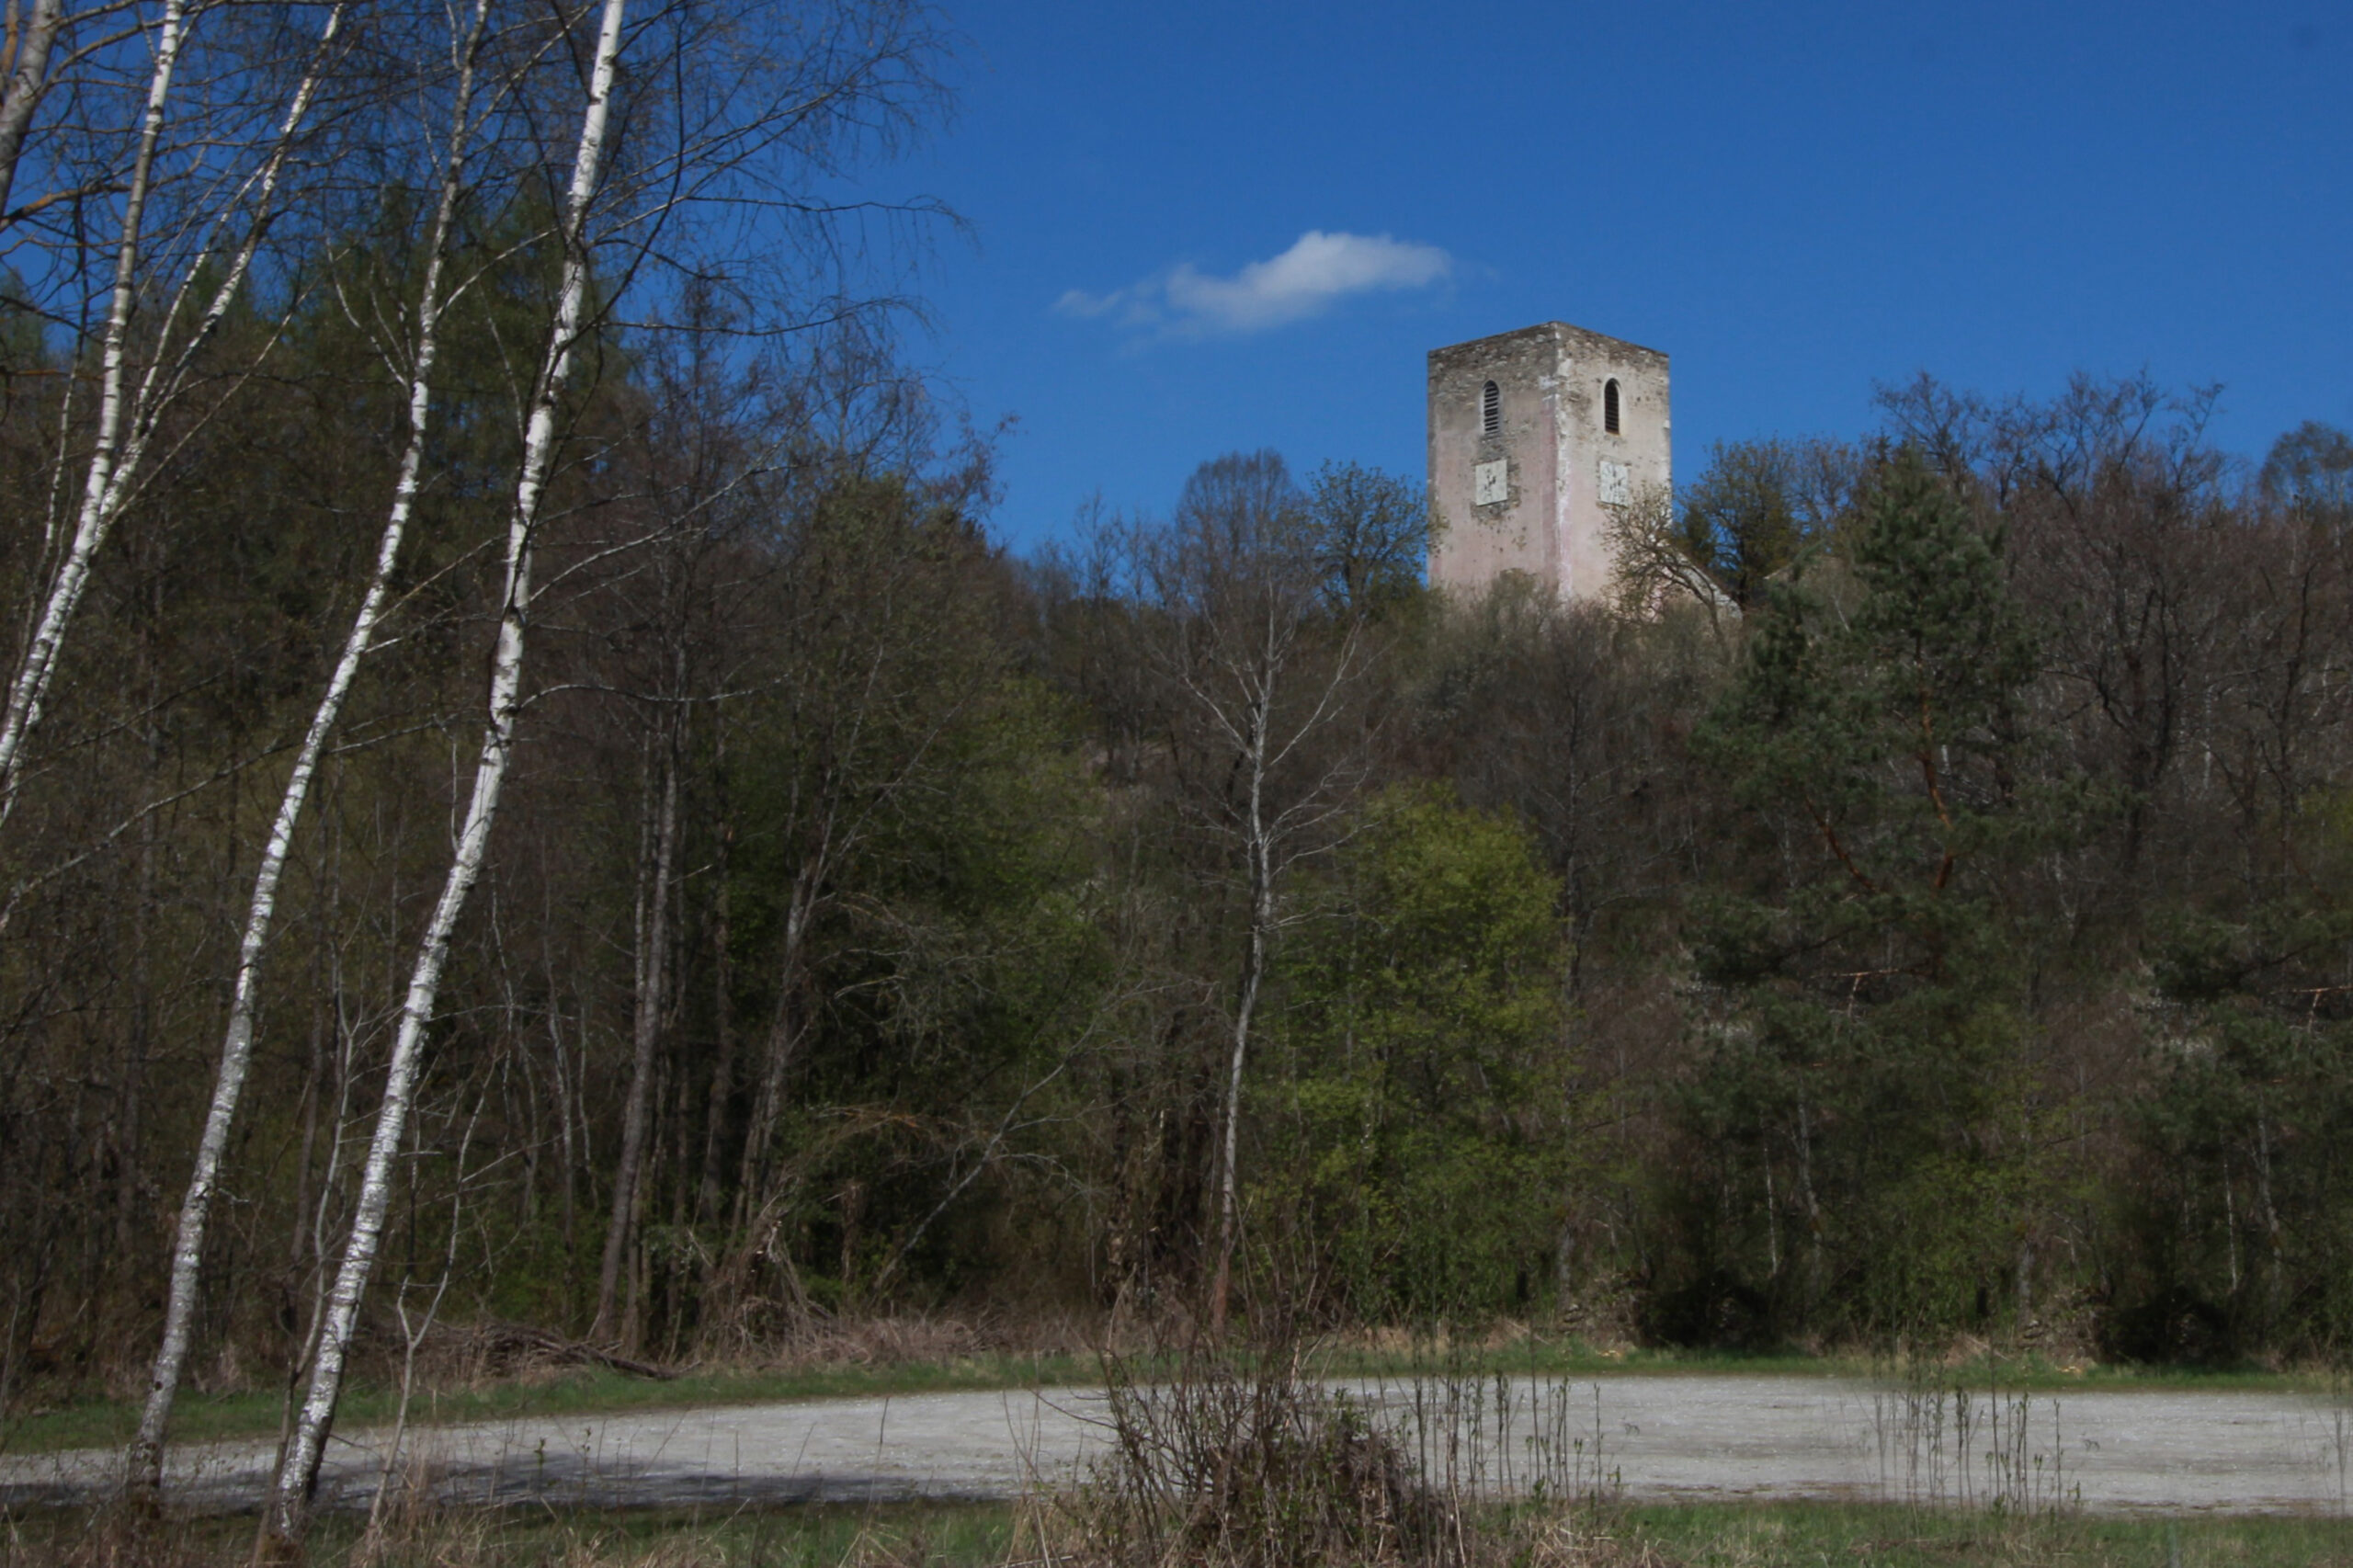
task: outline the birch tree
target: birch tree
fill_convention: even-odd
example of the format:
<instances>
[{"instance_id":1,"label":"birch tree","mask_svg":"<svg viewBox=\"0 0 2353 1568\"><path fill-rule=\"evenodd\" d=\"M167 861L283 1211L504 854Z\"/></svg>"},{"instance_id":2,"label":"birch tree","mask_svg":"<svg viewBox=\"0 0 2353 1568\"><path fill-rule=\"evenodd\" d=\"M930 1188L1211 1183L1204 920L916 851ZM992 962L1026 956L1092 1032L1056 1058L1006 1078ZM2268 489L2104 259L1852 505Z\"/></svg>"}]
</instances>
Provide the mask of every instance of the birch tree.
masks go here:
<instances>
[{"instance_id":1,"label":"birch tree","mask_svg":"<svg viewBox=\"0 0 2353 1568\"><path fill-rule=\"evenodd\" d=\"M313 51L258 159L214 209L195 218L196 237L165 297L144 368L134 366L134 318L151 276L146 251L149 208L157 189L167 116L197 10L188 0L167 0L153 30L153 55L113 248L112 273L100 337L93 445L82 473L72 528L14 670L0 722L0 821L14 810L24 777L26 744L41 719L71 624L83 600L100 551L139 485L165 415L188 390L201 356L243 293L260 249L282 210L281 187L337 50L347 6L341 0L328 7Z\"/></svg>"},{"instance_id":2,"label":"birch tree","mask_svg":"<svg viewBox=\"0 0 2353 1568\"><path fill-rule=\"evenodd\" d=\"M590 261L588 221L602 181L627 0L604 0L560 233L563 252L553 316L530 400L509 518L503 596L490 682L487 722L468 807L442 888L417 949L343 1258L327 1300L310 1384L278 1470L264 1528L265 1539L290 1555L300 1552L328 1431L334 1420L360 1305L371 1276L392 1195L392 1168L407 1123L454 929L481 871L515 745L531 602L535 540L555 456L559 408L586 324Z\"/></svg>"},{"instance_id":3,"label":"birch tree","mask_svg":"<svg viewBox=\"0 0 2353 1568\"><path fill-rule=\"evenodd\" d=\"M1357 691L1370 664L1361 611L1344 603L1336 614L1327 611L1324 566L1307 511L1279 455L1267 451L1217 459L1195 471L1168 527L1136 540L1146 612L1160 627L1146 644L1171 687L1180 752L1194 758L1186 810L1236 858L1243 905L1243 946L1229 1017L1214 1178L1215 1256L1208 1295L1212 1330L1224 1327L1239 1227L1238 1165L1243 1085L1274 945L1285 918L1279 896L1288 873L1301 858L1324 847L1362 775L1360 751L1332 744L1358 716Z\"/></svg>"},{"instance_id":4,"label":"birch tree","mask_svg":"<svg viewBox=\"0 0 2353 1568\"><path fill-rule=\"evenodd\" d=\"M453 72L438 201L429 225L426 266L406 353L407 437L371 575L290 769L253 881L214 1087L176 1232L162 1336L127 1471L131 1491L152 1496L159 1490L167 1426L188 1352L210 1214L252 1058L260 982L282 878L322 756L384 616L421 480L442 323L450 301L444 279L467 176L469 150L478 128L476 79L490 17L490 0L475 0L463 34L452 40Z\"/></svg>"},{"instance_id":5,"label":"birch tree","mask_svg":"<svg viewBox=\"0 0 2353 1568\"><path fill-rule=\"evenodd\" d=\"M121 126L76 127L69 115L43 115L44 108L59 101L71 105L85 92L119 79L119 72L130 67L144 80L149 62L140 47L147 26L136 19L141 0L99 0L73 9L63 0L10 5L0 38L0 234L19 241L19 231L80 201L119 188L119 179L80 166L63 145L74 130L97 130L99 141ZM28 167L28 153L32 170L51 177L51 188L20 200L19 174Z\"/></svg>"},{"instance_id":6,"label":"birch tree","mask_svg":"<svg viewBox=\"0 0 2353 1568\"><path fill-rule=\"evenodd\" d=\"M20 21L13 13L10 18L14 47L6 62L6 86L0 86L0 223L6 222L17 168L33 117L51 85L51 54L67 18L63 0L37 0Z\"/></svg>"}]
</instances>

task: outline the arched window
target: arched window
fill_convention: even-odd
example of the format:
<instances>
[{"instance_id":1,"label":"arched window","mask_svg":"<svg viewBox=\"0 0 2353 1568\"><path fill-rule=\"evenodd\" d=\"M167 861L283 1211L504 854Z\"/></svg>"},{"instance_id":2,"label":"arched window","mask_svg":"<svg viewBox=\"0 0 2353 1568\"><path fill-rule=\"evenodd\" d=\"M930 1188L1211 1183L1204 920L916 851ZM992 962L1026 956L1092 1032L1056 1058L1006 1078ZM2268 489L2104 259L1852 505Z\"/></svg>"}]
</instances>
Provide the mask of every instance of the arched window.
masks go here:
<instances>
[{"instance_id":1,"label":"arched window","mask_svg":"<svg viewBox=\"0 0 2353 1568\"><path fill-rule=\"evenodd\" d=\"M1483 435L1493 436L1501 434L1501 416L1500 392L1496 382L1489 381L1484 383L1482 397Z\"/></svg>"},{"instance_id":2,"label":"arched window","mask_svg":"<svg viewBox=\"0 0 2353 1568\"><path fill-rule=\"evenodd\" d=\"M1613 378L1605 383L1603 403L1604 425L1607 433L1619 434L1621 428L1620 411L1620 393L1619 382Z\"/></svg>"}]
</instances>

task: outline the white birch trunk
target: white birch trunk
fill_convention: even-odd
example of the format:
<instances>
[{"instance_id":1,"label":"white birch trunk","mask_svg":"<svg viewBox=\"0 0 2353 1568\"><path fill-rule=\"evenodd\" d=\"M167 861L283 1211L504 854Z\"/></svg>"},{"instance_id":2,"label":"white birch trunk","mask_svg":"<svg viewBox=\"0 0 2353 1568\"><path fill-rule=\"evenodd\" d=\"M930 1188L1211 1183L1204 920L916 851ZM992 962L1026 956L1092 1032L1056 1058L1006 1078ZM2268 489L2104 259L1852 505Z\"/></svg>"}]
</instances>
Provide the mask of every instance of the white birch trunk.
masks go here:
<instances>
[{"instance_id":1,"label":"white birch trunk","mask_svg":"<svg viewBox=\"0 0 2353 1568\"><path fill-rule=\"evenodd\" d=\"M174 76L186 39L188 0L166 0L117 247L115 278L102 340L100 390L93 452L85 475L74 535L16 673L0 722L0 822L14 810L22 778L24 745L39 723L69 625L78 608L97 555L137 481L146 446L163 409L180 388L196 357L234 304L268 225L271 206L291 147L316 98L347 6L332 7L313 62L291 99L269 155L240 192L254 199L253 220L187 341L175 354L159 353L133 392L125 391L130 327L136 301L145 208L153 185L154 161ZM216 256L209 242L188 267L167 312L164 335ZM216 229L229 221L226 208L215 219Z\"/></svg>"},{"instance_id":2,"label":"white birch trunk","mask_svg":"<svg viewBox=\"0 0 2353 1568\"><path fill-rule=\"evenodd\" d=\"M25 735L35 723L64 632L105 532L102 502L111 481L122 422L124 377L144 212L170 91L185 35L187 0L167 0L159 23L155 54L117 245L115 278L104 332L96 444L86 473L75 533L40 620L21 659L0 724L0 815L12 806L19 776L18 760Z\"/></svg>"},{"instance_id":3,"label":"white birch trunk","mask_svg":"<svg viewBox=\"0 0 2353 1568\"><path fill-rule=\"evenodd\" d=\"M35 0L11 65L4 97L0 95L0 222L6 222L17 170L30 120L48 87L48 62L53 43L64 19L63 0Z\"/></svg>"},{"instance_id":4,"label":"white birch trunk","mask_svg":"<svg viewBox=\"0 0 2353 1568\"><path fill-rule=\"evenodd\" d=\"M1269 579L1248 590L1260 601L1251 615L1249 643L1208 654L1209 670L1186 667L1197 654L1179 654L1179 683L1235 752L1234 771L1244 777L1244 792L1233 830L1245 857L1248 906L1245 952L1233 1027L1214 1183L1218 1213L1216 1252L1208 1301L1211 1333L1222 1332L1228 1315L1233 1257L1239 1240L1238 1142L1241 1098L1256 1015L1279 927L1279 881L1299 854L1299 839L1339 810L1343 770L1336 765L1287 805L1269 796L1279 773L1299 747L1339 712L1343 690L1356 671L1357 628L1351 625L1310 710L1290 721L1281 719L1277 696L1290 677L1302 632L1304 597L1294 585Z\"/></svg>"},{"instance_id":5,"label":"white birch trunk","mask_svg":"<svg viewBox=\"0 0 2353 1568\"><path fill-rule=\"evenodd\" d=\"M450 132L413 341L408 385L408 435L372 575L290 775L255 878L212 1098L181 1211L175 1243L163 1334L140 1426L129 1457L128 1478L132 1494L152 1497L159 1491L169 1416L188 1355L210 1208L251 1059L262 962L273 925L278 884L325 744L381 619L419 486L444 301L441 283L462 185L477 62L490 0L477 0L460 62L453 97Z\"/></svg>"},{"instance_id":6,"label":"white birch trunk","mask_svg":"<svg viewBox=\"0 0 2353 1568\"><path fill-rule=\"evenodd\" d=\"M589 208L599 183L627 0L605 0L563 232L563 254L556 312L529 414L510 519L506 592L490 681L487 726L466 816L439 897L420 943L404 1003L346 1250L326 1304L311 1382L278 1474L263 1530L278 1550L299 1551L361 1302L374 1266L392 1195L393 1166L413 1104L425 1043L455 926L481 869L512 750L519 709L536 528L555 445L558 400L568 378L585 312L587 282L586 229Z\"/></svg>"},{"instance_id":7,"label":"white birch trunk","mask_svg":"<svg viewBox=\"0 0 2353 1568\"><path fill-rule=\"evenodd\" d=\"M1233 1259L1238 1233L1238 1129L1243 1080L1256 1002L1262 983L1273 924L1272 851L1266 827L1264 800L1269 705L1262 689L1250 712L1247 754L1249 772L1245 848L1250 878L1250 908L1245 969L1233 1031L1219 1174L1220 1218L1218 1254L1210 1302L1211 1334L1222 1333L1227 1320Z\"/></svg>"}]
</instances>

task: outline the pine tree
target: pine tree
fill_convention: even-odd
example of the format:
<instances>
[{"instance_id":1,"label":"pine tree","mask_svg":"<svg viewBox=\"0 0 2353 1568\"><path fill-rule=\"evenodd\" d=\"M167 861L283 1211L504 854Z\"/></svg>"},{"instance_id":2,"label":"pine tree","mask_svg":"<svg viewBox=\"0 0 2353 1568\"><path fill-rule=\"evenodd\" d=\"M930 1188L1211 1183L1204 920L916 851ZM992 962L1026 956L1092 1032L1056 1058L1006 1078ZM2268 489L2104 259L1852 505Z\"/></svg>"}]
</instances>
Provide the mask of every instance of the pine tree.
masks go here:
<instances>
[{"instance_id":1,"label":"pine tree","mask_svg":"<svg viewBox=\"0 0 2353 1568\"><path fill-rule=\"evenodd\" d=\"M1723 1005L1706 1057L1683 1103L1712 1193L1692 1207L1695 1226L1739 1231L1710 1238L1702 1255L1752 1260L1737 1278L1701 1280L1689 1308L1722 1317L1735 1298L1775 1321L1847 1315L1855 1328L1903 1328L1983 1319L2031 1276L2031 1240L2018 1199L2035 1178L2029 1043L2018 1007L2023 945L2004 887L2018 855L2063 812L2063 801L2020 783L2030 742L2023 694L2036 669L2035 642L2002 584L1999 536L1977 527L1967 505L1907 449L1884 463L1848 528L1851 555L1774 591L1763 605L1746 664L1697 739L1701 757L1723 774L1758 850L1748 865L1779 869L1700 905L1697 961Z\"/></svg>"}]
</instances>

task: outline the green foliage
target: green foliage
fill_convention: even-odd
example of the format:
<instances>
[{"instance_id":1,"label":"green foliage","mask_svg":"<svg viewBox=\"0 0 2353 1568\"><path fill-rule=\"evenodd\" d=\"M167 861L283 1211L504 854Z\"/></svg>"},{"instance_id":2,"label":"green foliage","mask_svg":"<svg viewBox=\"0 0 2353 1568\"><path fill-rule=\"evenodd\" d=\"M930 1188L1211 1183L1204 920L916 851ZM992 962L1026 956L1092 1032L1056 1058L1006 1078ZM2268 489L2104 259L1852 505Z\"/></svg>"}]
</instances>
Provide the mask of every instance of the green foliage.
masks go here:
<instances>
[{"instance_id":1,"label":"green foliage","mask_svg":"<svg viewBox=\"0 0 2353 1568\"><path fill-rule=\"evenodd\" d=\"M814 1256L797 1285L829 1309L853 1303L882 1267L903 1285L952 1289L988 1243L989 1207L1008 1197L1003 1180L972 1189L963 1206L921 1231L919 1256L898 1258L941 1197L980 1158L1008 1173L1051 1157L1034 1131L1056 1128L1069 1085L1059 1077L1109 978L1102 929L1086 886L1093 812L1058 703L1009 664L972 580L983 556L965 517L899 479L849 479L818 501L790 540L792 576L779 587L788 613L773 691L745 702L725 784L740 821L730 894L741 987L736 1012L790 1033L792 1104L749 1163L768 1167L790 1226L806 1236ZM1022 1141L989 1148L990 1123L1014 1104L1021 1106Z\"/></svg>"},{"instance_id":2,"label":"green foliage","mask_svg":"<svg viewBox=\"0 0 2353 1568\"><path fill-rule=\"evenodd\" d=\"M2049 409L1910 393L1897 409L1937 459L1786 441L1720 449L1662 548L1733 585L1740 615L1560 603L1518 581L1472 603L1421 592L1429 517L1416 484L1347 464L1298 483L1270 450L1204 463L1163 529L1130 518L1025 572L985 536L986 452L934 453L920 403L868 343L763 348L703 330L597 344L550 506L539 676L483 903L460 933L389 1257L416 1289L456 1256L445 1316L583 1327L633 1056L666 745L683 761L642 1202L627 1261L624 1337L648 1357L761 1354L908 1306L999 1324L1101 1310L1120 1324L1192 1311L1213 1267L1245 890L1246 806L1265 807L1271 961L1243 1074L1244 1267L1344 1324L1507 1314L1617 1350L1631 1337L1736 1349L1965 1330L2074 1364L2088 1350L2173 1360L2337 1352L2353 1320L2353 532L2323 525L2342 438L2308 426L2243 495L2145 385L2077 386ZM419 283L417 201L394 190L292 288L282 323L238 312L215 346L231 369L268 349L268 384L160 433L169 453L108 550L46 733L61 743L16 805L0 1196L6 1397L136 1380L176 1168L194 1137L256 846L373 547L405 421L383 354ZM357 687L287 880L230 1227L206 1260L224 1388L295 1360L350 1171L347 1117L363 1112L474 737L522 362L552 273L528 202L468 213L426 478L388 635ZM64 377L18 314L1 352L0 485L19 503L0 570L19 603L38 589Z\"/></svg>"},{"instance_id":3,"label":"green foliage","mask_svg":"<svg viewBox=\"0 0 2353 1568\"><path fill-rule=\"evenodd\" d=\"M1723 1333L1728 1311L1753 1321L1745 1332L1828 1317L1875 1331L1950 1325L1984 1319L2008 1257L2024 1243L2016 1217L2040 1171L2018 929L2005 894L2020 849L2049 830L2056 806L2018 785L2029 747L2022 689L2036 672L2034 644L2001 581L1998 540L1975 528L1963 505L1907 450L1876 478L1851 540L1850 584L1836 597L1794 583L1768 599L1745 665L1696 741L1751 825L1783 846L1779 875L1699 900L1695 953L1722 1006L1680 1110L1706 1174L1688 1197L1694 1256L1717 1260L1662 1310L1667 1333Z\"/></svg>"},{"instance_id":4,"label":"green foliage","mask_svg":"<svg viewBox=\"0 0 2353 1568\"><path fill-rule=\"evenodd\" d=\"M1974 528L1963 506L1908 452L1897 459L1867 503L1854 546L1847 603L1794 583L1767 601L1742 673L1695 740L1702 759L1724 772L1732 799L1756 818L1813 845L1776 902L1727 912L1709 943L1703 967L1724 977L1762 972L1794 951L1774 912L1869 947L1893 938L1902 950L1848 972L1878 983L1965 983L1974 905L1992 892L2006 857L2045 824L2052 804L2019 787L2029 744L2021 695L2035 672L2035 645L2000 578L1997 540Z\"/></svg>"},{"instance_id":5,"label":"green foliage","mask_svg":"<svg viewBox=\"0 0 2353 1568\"><path fill-rule=\"evenodd\" d=\"M1370 805L1361 829L1318 883L1283 963L1290 1001L1279 1032L1290 1071L1265 1098L1279 1155L1254 1198L1259 1212L1283 1221L1342 1302L1363 1315L1477 1313L1524 1306L1541 1278L1553 1242L1568 1149L1563 1119L1569 1090L1561 1038L1559 885L1541 867L1529 835L1514 821L1465 808L1442 789L1396 789Z\"/></svg>"},{"instance_id":6,"label":"green foliage","mask_svg":"<svg viewBox=\"0 0 2353 1568\"><path fill-rule=\"evenodd\" d=\"M2240 920L2183 911L2159 922L2150 948L2158 991L2149 1088L2135 1108L2142 1177L2123 1195L2129 1227L2142 1241L2109 1328L2112 1349L2140 1359L2229 1359L2267 1343L2330 1350L2353 1340L2353 1165L2342 1153L2353 1138L2353 1015L2345 979L2353 969L2353 916L2325 881L2256 906Z\"/></svg>"}]
</instances>

